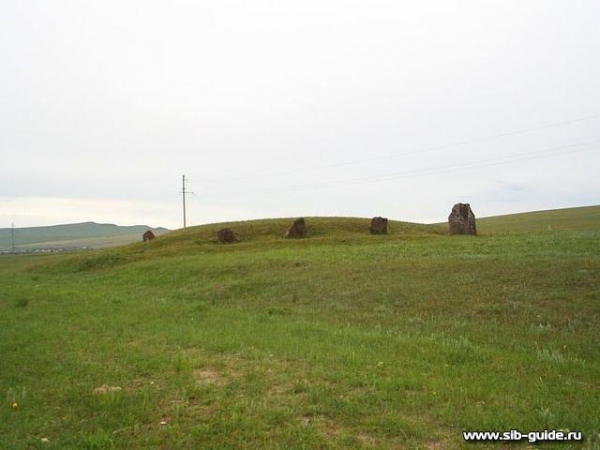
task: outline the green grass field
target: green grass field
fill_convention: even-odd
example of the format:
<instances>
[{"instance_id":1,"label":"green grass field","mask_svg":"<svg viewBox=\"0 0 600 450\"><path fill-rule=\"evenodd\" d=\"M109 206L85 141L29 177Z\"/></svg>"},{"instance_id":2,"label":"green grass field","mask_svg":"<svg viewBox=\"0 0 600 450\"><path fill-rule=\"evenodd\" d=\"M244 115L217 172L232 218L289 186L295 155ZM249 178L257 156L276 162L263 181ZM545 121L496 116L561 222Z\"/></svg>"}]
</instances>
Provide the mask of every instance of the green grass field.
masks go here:
<instances>
[{"instance_id":1,"label":"green grass field","mask_svg":"<svg viewBox=\"0 0 600 450\"><path fill-rule=\"evenodd\" d=\"M600 222L600 206L586 206L588 207L570 208L555 210L539 211L478 219L478 223L479 231L486 233L509 233L567 231L572 230L576 231L591 230L598 230Z\"/></svg>"},{"instance_id":2,"label":"green grass field","mask_svg":"<svg viewBox=\"0 0 600 450\"><path fill-rule=\"evenodd\" d=\"M317 449L600 448L600 221L595 208L572 217L564 231L528 224L520 231L518 218L514 218L514 233L506 217L482 222L480 237L447 236L445 227L391 222L388 236L369 236L367 219L307 218L311 235L302 241L281 238L291 220L278 219L227 224L239 235L240 244L215 244L215 231L223 225L200 226L166 234L151 242L80 254L39 256L5 256L0 258L0 390L0 447L8 449ZM553 428L584 432L584 443L534 444L465 444L462 430L535 431Z\"/></svg>"}]
</instances>

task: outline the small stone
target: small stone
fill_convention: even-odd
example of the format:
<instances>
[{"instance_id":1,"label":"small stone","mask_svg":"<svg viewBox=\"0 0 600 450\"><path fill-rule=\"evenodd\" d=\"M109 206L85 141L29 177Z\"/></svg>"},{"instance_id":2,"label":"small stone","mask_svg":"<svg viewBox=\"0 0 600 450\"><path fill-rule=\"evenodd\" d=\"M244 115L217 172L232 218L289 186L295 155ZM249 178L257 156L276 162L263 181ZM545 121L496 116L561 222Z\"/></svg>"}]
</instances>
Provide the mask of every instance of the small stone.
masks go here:
<instances>
[{"instance_id":1,"label":"small stone","mask_svg":"<svg viewBox=\"0 0 600 450\"><path fill-rule=\"evenodd\" d=\"M150 229L143 234L143 240L144 242L155 239L156 236L154 234Z\"/></svg>"},{"instance_id":2,"label":"small stone","mask_svg":"<svg viewBox=\"0 0 600 450\"><path fill-rule=\"evenodd\" d=\"M308 229L304 218L300 218L295 220L291 226L287 231L284 236L284 238L302 238L306 237Z\"/></svg>"},{"instance_id":3,"label":"small stone","mask_svg":"<svg viewBox=\"0 0 600 450\"><path fill-rule=\"evenodd\" d=\"M379 217L374 217L371 221L370 225L369 230L371 234L387 234L388 230L387 228L388 224L388 220L387 218Z\"/></svg>"},{"instance_id":4,"label":"small stone","mask_svg":"<svg viewBox=\"0 0 600 450\"><path fill-rule=\"evenodd\" d=\"M224 228L220 230L219 230L217 234L218 241L221 243L230 243L239 242L232 230L229 228Z\"/></svg>"},{"instance_id":5,"label":"small stone","mask_svg":"<svg viewBox=\"0 0 600 450\"><path fill-rule=\"evenodd\" d=\"M312 420L311 419L310 417L303 417L299 419L301 420L300 421L303 426L308 426L310 425Z\"/></svg>"}]
</instances>

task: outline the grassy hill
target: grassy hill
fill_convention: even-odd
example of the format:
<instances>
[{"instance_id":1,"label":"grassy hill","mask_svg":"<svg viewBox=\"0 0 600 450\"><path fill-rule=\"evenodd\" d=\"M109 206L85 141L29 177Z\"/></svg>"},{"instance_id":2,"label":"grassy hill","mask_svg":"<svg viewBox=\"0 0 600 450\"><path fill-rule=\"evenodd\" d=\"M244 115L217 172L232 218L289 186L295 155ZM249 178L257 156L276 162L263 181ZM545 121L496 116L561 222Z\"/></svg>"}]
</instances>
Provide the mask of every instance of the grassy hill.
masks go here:
<instances>
[{"instance_id":1,"label":"grassy hill","mask_svg":"<svg viewBox=\"0 0 600 450\"><path fill-rule=\"evenodd\" d=\"M0 440L6 448L171 449L407 449L508 448L508 443L466 444L462 431L516 429L524 432L551 429L583 431L584 443L544 443L542 448L595 449L600 445L600 289L600 232L584 214L580 226L552 232L487 232L477 237L447 236L445 227L391 222L389 236L372 236L367 233L368 219L307 218L311 234L301 241L281 238L291 218L201 226L169 233L153 241L81 254L0 257L0 352L3 358L0 387L6 399L0 406ZM242 242L235 244L216 244L215 233L222 226L230 226ZM538 444L523 443L522 448L538 448Z\"/></svg>"},{"instance_id":2,"label":"grassy hill","mask_svg":"<svg viewBox=\"0 0 600 450\"><path fill-rule=\"evenodd\" d=\"M18 228L14 230L15 245L17 249L54 248L100 248L130 243L139 240L144 232L150 229L156 234L163 234L169 230L162 228L153 228L142 225L134 226L119 226L112 224L102 224L91 222L69 224L40 227ZM0 250L10 250L12 246L12 229L3 227L0 231Z\"/></svg>"},{"instance_id":3,"label":"grassy hill","mask_svg":"<svg viewBox=\"0 0 600 450\"><path fill-rule=\"evenodd\" d=\"M540 211L483 218L477 219L478 231L483 233L528 232L540 232L574 230L598 230L600 227L600 206L590 206L584 207L568 208L553 210Z\"/></svg>"}]
</instances>

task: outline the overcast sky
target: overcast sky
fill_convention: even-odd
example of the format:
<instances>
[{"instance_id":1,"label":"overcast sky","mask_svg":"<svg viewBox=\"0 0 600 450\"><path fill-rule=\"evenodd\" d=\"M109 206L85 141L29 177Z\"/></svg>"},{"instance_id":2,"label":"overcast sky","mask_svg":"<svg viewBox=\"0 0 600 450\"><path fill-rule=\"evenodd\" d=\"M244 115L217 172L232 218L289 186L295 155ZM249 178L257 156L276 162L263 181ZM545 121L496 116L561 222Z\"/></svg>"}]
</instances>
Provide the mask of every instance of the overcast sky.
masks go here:
<instances>
[{"instance_id":1,"label":"overcast sky","mask_svg":"<svg viewBox=\"0 0 600 450\"><path fill-rule=\"evenodd\" d=\"M0 227L20 227L88 221L181 228L181 175L189 177L188 225L242 219L297 216L385 216L392 219L426 222L445 221L454 202L470 202L476 216L600 204L600 3L595 0L352 1L348 0L162 1L2 0L0 18Z\"/></svg>"}]
</instances>

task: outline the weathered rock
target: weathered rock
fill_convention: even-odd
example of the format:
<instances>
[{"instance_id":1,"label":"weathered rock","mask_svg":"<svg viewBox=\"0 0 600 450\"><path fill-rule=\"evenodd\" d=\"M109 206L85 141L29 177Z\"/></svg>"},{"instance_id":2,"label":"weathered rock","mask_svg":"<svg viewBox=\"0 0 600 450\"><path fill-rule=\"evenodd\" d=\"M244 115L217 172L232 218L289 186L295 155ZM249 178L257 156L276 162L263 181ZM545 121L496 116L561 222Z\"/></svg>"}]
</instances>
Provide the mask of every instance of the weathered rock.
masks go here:
<instances>
[{"instance_id":1,"label":"weathered rock","mask_svg":"<svg viewBox=\"0 0 600 450\"><path fill-rule=\"evenodd\" d=\"M232 230L229 228L223 228L218 231L217 236L219 242L222 243L230 243L239 242Z\"/></svg>"},{"instance_id":2,"label":"weathered rock","mask_svg":"<svg viewBox=\"0 0 600 450\"><path fill-rule=\"evenodd\" d=\"M370 225L369 230L371 234L387 234L388 219L387 218L379 217L374 217L371 221Z\"/></svg>"},{"instance_id":3,"label":"weathered rock","mask_svg":"<svg viewBox=\"0 0 600 450\"><path fill-rule=\"evenodd\" d=\"M449 225L449 235L476 235L476 222L475 217L468 203L459 203L454 205L448 219Z\"/></svg>"},{"instance_id":4,"label":"weathered rock","mask_svg":"<svg viewBox=\"0 0 600 450\"><path fill-rule=\"evenodd\" d=\"M294 221L292 225L287 231L284 236L286 238L303 238L306 236L308 229L304 218L299 218Z\"/></svg>"},{"instance_id":5,"label":"weathered rock","mask_svg":"<svg viewBox=\"0 0 600 450\"><path fill-rule=\"evenodd\" d=\"M150 229L143 234L143 241L146 242L146 241L155 239L155 235L154 234Z\"/></svg>"}]
</instances>

